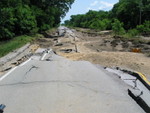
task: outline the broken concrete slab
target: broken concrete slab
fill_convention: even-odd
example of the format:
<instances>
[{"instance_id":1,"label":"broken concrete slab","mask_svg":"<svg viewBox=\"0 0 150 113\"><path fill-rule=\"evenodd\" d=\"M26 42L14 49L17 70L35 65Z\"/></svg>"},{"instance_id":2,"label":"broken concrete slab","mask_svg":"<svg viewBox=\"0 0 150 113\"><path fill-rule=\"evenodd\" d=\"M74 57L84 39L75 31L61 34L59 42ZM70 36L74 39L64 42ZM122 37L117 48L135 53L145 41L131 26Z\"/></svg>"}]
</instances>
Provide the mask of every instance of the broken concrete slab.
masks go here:
<instances>
[{"instance_id":1,"label":"broken concrete slab","mask_svg":"<svg viewBox=\"0 0 150 113\"><path fill-rule=\"evenodd\" d=\"M98 68L94 65L86 61L71 61L67 59L54 54L50 54L48 53L43 60L38 60L32 59L27 62L23 65L18 67L4 79L0 83L0 102L4 103L7 106L5 112L6 113L13 112L11 113L17 112L21 113L34 112L39 113L44 110L46 112L59 112L60 109L62 113L66 112L73 113L75 112L80 113L92 113L90 112L98 113L102 112L103 113L115 113L119 112L124 113L144 113L144 111L128 96L126 88L130 88L119 80L114 76L110 73L106 72L103 68ZM50 61L46 61L46 57L50 57ZM24 106L27 106L27 110Z\"/></svg>"},{"instance_id":2,"label":"broken concrete slab","mask_svg":"<svg viewBox=\"0 0 150 113\"><path fill-rule=\"evenodd\" d=\"M24 51L28 48L29 48L30 44L29 43L27 44L21 48L12 52L1 58L0 59L0 64L1 66L7 62L13 59Z\"/></svg>"},{"instance_id":3,"label":"broken concrete slab","mask_svg":"<svg viewBox=\"0 0 150 113\"><path fill-rule=\"evenodd\" d=\"M144 84L143 82L144 80L141 81L142 77L140 80L138 74L137 75L137 76L132 75L132 73L136 73L135 72L131 72L126 70L123 70L118 68L116 69L106 68L106 70L110 72L115 74L116 75L128 85L132 87L128 89L128 92L131 97L144 109L145 112L146 110L146 113L149 113L150 109L150 92L149 88L147 88L149 85L150 88L149 84L147 84L146 80ZM147 85L145 85L146 83Z\"/></svg>"}]
</instances>

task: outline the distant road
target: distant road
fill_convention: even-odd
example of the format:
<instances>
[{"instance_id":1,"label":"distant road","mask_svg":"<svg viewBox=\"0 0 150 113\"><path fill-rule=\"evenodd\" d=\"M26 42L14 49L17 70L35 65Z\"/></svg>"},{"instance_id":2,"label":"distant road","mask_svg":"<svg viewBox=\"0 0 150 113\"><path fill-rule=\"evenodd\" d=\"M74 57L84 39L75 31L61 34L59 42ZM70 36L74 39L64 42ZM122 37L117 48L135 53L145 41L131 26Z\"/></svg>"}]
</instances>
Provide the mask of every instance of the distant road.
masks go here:
<instances>
[{"instance_id":1,"label":"distant road","mask_svg":"<svg viewBox=\"0 0 150 113\"><path fill-rule=\"evenodd\" d=\"M99 67L99 68L92 64L88 62L84 61L71 61L59 56L53 54L49 54L51 55L46 56L46 54L42 60L44 61L39 60L39 57L37 56L32 57L32 59L14 69L11 73L1 79L0 84L0 104L5 104L6 106L4 113L144 113L144 112L128 94L127 91L128 86L124 83L120 81L117 77L111 75L111 73L105 71L103 68ZM47 58L47 61L44 59Z\"/></svg>"}]
</instances>

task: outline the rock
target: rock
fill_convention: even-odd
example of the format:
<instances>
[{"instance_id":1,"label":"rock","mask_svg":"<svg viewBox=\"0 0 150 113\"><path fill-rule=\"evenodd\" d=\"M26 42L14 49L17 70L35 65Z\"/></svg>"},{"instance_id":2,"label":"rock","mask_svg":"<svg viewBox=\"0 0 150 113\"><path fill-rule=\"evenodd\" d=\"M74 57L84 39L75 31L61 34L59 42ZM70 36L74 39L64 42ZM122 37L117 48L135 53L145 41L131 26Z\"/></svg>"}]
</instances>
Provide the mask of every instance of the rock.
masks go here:
<instances>
[{"instance_id":1,"label":"rock","mask_svg":"<svg viewBox=\"0 0 150 113\"><path fill-rule=\"evenodd\" d=\"M66 53L69 53L73 51L72 49L61 49L63 50L59 50L64 52Z\"/></svg>"},{"instance_id":2,"label":"rock","mask_svg":"<svg viewBox=\"0 0 150 113\"><path fill-rule=\"evenodd\" d=\"M54 46L63 46L63 44L61 43L59 43Z\"/></svg>"}]
</instances>

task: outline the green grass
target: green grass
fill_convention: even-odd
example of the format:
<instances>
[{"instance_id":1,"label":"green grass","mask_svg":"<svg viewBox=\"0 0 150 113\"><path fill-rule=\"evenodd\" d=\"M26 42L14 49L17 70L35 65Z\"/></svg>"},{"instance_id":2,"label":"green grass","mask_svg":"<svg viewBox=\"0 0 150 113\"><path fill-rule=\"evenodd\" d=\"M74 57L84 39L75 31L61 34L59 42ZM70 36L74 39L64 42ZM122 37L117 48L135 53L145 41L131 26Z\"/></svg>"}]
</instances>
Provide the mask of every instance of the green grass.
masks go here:
<instances>
[{"instance_id":1,"label":"green grass","mask_svg":"<svg viewBox=\"0 0 150 113\"><path fill-rule=\"evenodd\" d=\"M1 57L9 53L10 52L11 52L16 49L21 47L29 42L33 41L35 38L30 36L22 35L24 36L19 36L14 38L14 39L8 41L2 42L0 42L0 57Z\"/></svg>"}]
</instances>

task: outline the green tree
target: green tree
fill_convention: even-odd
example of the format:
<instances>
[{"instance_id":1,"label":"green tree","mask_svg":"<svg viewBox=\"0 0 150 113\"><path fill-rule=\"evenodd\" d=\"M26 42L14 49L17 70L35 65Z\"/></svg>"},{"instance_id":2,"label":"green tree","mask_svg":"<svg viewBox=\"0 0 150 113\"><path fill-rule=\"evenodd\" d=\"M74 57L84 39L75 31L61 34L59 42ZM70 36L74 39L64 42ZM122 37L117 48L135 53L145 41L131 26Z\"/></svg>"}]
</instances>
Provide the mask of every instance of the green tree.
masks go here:
<instances>
[{"instance_id":1,"label":"green tree","mask_svg":"<svg viewBox=\"0 0 150 113\"><path fill-rule=\"evenodd\" d=\"M0 3L0 8L1 6L0 13L0 29L1 31L0 36L0 40L3 39L9 39L17 35L27 34L36 33L37 31L42 32L49 29L50 28L58 26L60 24L61 18L63 18L68 11L74 1L75 0L1 0Z\"/></svg>"},{"instance_id":2,"label":"green tree","mask_svg":"<svg viewBox=\"0 0 150 113\"><path fill-rule=\"evenodd\" d=\"M17 20L14 15L14 9L12 8L3 8L1 9L0 10L0 16L1 14L0 19L0 40L6 40L14 37L15 35L14 31L15 33L15 24Z\"/></svg>"},{"instance_id":3,"label":"green tree","mask_svg":"<svg viewBox=\"0 0 150 113\"><path fill-rule=\"evenodd\" d=\"M150 35L150 21L145 21L143 25L138 25L136 28L141 35Z\"/></svg>"},{"instance_id":4,"label":"green tree","mask_svg":"<svg viewBox=\"0 0 150 113\"><path fill-rule=\"evenodd\" d=\"M18 35L26 34L30 33L34 33L37 32L38 28L37 30L37 24L36 19L33 13L32 12L31 8L30 7L26 5L21 5L23 6L17 6L15 9L15 13L17 20L15 24L15 33Z\"/></svg>"},{"instance_id":5,"label":"green tree","mask_svg":"<svg viewBox=\"0 0 150 113\"><path fill-rule=\"evenodd\" d=\"M150 0L121 0L116 4L115 4L112 10L111 14L112 18L114 17L118 19L119 20L124 23L124 25L125 29L129 29L134 28L138 25L141 24L143 24L145 20L150 20Z\"/></svg>"},{"instance_id":6,"label":"green tree","mask_svg":"<svg viewBox=\"0 0 150 113\"><path fill-rule=\"evenodd\" d=\"M115 35L115 36L124 34L125 32L125 31L123 27L123 23L121 23L117 18L116 20L115 18L114 23L112 23L112 29Z\"/></svg>"},{"instance_id":7,"label":"green tree","mask_svg":"<svg viewBox=\"0 0 150 113\"><path fill-rule=\"evenodd\" d=\"M97 29L102 30L111 29L111 19L109 17L109 12L103 11L93 11L91 10L85 14L76 15L72 15L70 21L66 21L66 23L64 24L76 27L89 28L93 29Z\"/></svg>"},{"instance_id":8,"label":"green tree","mask_svg":"<svg viewBox=\"0 0 150 113\"><path fill-rule=\"evenodd\" d=\"M89 28L94 29L101 30L105 30L106 28L106 23L103 21L101 21L97 19L93 19L91 22L90 26L89 27Z\"/></svg>"}]
</instances>

